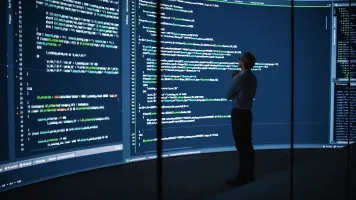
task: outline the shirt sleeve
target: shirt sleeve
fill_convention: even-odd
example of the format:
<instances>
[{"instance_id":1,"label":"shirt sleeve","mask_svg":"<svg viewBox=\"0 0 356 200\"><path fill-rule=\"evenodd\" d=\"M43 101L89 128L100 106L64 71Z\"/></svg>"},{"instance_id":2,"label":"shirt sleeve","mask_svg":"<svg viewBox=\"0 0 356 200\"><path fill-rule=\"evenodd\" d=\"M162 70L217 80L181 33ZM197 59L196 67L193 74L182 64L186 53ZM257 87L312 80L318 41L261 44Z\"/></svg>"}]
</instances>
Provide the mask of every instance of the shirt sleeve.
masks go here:
<instances>
[{"instance_id":1,"label":"shirt sleeve","mask_svg":"<svg viewBox=\"0 0 356 200\"><path fill-rule=\"evenodd\" d=\"M230 100L234 99L235 96L237 92L240 88L240 81L241 77L238 75L234 77L232 84L227 94L227 99Z\"/></svg>"}]
</instances>

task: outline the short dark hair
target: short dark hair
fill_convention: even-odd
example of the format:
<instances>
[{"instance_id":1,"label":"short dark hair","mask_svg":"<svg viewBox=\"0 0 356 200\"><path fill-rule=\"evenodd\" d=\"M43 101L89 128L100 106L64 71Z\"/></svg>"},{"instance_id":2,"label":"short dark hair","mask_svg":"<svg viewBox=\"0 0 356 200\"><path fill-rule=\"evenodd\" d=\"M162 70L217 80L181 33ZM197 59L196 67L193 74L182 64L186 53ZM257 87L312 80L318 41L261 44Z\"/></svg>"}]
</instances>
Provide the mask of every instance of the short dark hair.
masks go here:
<instances>
[{"instance_id":1,"label":"short dark hair","mask_svg":"<svg viewBox=\"0 0 356 200\"><path fill-rule=\"evenodd\" d=\"M254 55L250 52L245 52L242 56L241 60L243 61L244 65L247 69L252 69L254 67L256 59Z\"/></svg>"}]
</instances>

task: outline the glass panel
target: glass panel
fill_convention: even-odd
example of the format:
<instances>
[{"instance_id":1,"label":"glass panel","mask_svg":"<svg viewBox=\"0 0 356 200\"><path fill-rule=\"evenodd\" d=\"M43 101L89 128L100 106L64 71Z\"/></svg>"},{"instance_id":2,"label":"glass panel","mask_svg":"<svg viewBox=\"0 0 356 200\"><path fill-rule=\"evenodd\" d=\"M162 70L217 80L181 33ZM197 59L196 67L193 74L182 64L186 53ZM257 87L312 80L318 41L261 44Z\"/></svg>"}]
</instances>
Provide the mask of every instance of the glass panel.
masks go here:
<instances>
[{"instance_id":1,"label":"glass panel","mask_svg":"<svg viewBox=\"0 0 356 200\"><path fill-rule=\"evenodd\" d=\"M347 149L348 166L348 180L347 178L349 189L348 187L349 196L348 194L349 199L356 199L356 193L354 189L356 185L355 181L356 179L355 173L356 163L355 164L356 159L352 156L355 154L355 144L353 144L356 140L356 128L355 124L356 120L356 103L355 99L356 95L356 51L355 53L356 45L356 5L355 1L349 0L348 5L345 10L343 14L346 15L346 19L347 19L344 30L345 32L344 34L348 42L346 46L348 58L347 64L348 78L347 76L349 85L347 93L348 93L348 130L347 141L349 145Z\"/></svg>"},{"instance_id":2,"label":"glass panel","mask_svg":"<svg viewBox=\"0 0 356 200\"><path fill-rule=\"evenodd\" d=\"M271 190L259 195L273 195L280 192L280 187L287 187L283 192L289 198L289 170L274 178L272 174L283 170L287 170L289 166L291 93L291 73L290 69L291 51L291 9L287 1L263 1L263 5L246 2L228 1L197 1L175 1L163 0L162 34L163 112L163 142L164 156L173 157L164 160L164 197L168 199L178 196L202 199L231 190L236 192L234 188L227 185L226 180L237 176L241 167L246 163L246 169L241 169L241 178L250 180L254 177L249 170L255 168L254 173L257 182L278 180ZM249 102L249 93L244 94L248 101L239 100L238 104L227 99L235 99L237 88L227 95L234 81L241 80L232 76L235 70L240 70L238 77L246 77L247 82L241 83L240 95L246 90L254 90L255 78L257 77L258 88L253 103L252 120ZM256 59L253 71L242 71L238 68L253 62L248 56L242 56L247 52L251 52ZM199 156L189 154L223 152L225 153L203 155ZM141 18L151 20L150 12L146 12ZM183 158L172 158L176 155L187 155ZM252 121L252 146L250 142ZM244 64L238 64L241 56ZM231 122L236 129L233 134ZM148 6L146 11L152 11ZM237 105L241 109L234 109ZM248 187L255 187L251 183ZM239 153L235 153L238 147Z\"/></svg>"},{"instance_id":3,"label":"glass panel","mask_svg":"<svg viewBox=\"0 0 356 200\"><path fill-rule=\"evenodd\" d=\"M136 167L140 173L136 174L139 179L143 179L143 183L139 180L136 181L140 184L133 187L137 188L138 194L132 194L141 198L135 198L130 195L131 199L140 199L144 198L151 199L157 199L157 143L157 113L156 104L157 98L156 89L157 85L156 76L156 42L155 23L154 13L156 6L154 1L131 0L130 9L131 7L131 47L133 51L131 54L131 63L133 63L131 77L133 83L131 93L136 97L132 103L132 113L136 113L132 119L134 123L132 127L133 143L134 143L131 155L136 159L141 160L147 160L141 165ZM145 167L148 167L147 172Z\"/></svg>"},{"instance_id":4,"label":"glass panel","mask_svg":"<svg viewBox=\"0 0 356 200\"><path fill-rule=\"evenodd\" d=\"M294 135L295 157L294 178L293 182L294 190L294 195L296 199L308 198L312 195L314 199L331 198L343 199L347 186L345 181L347 176L346 169L347 160L345 152L339 149L344 147L347 140L347 123L346 119L348 106L346 89L347 83L344 60L345 54L345 45L342 31L346 28L343 22L344 14L340 13L340 8L330 2L314 1L296 1L294 11L295 15L294 22L294 28L295 32L294 42L295 46L294 50L295 64L294 76L295 82L294 88L295 94L294 104L295 112Z\"/></svg>"}]
</instances>

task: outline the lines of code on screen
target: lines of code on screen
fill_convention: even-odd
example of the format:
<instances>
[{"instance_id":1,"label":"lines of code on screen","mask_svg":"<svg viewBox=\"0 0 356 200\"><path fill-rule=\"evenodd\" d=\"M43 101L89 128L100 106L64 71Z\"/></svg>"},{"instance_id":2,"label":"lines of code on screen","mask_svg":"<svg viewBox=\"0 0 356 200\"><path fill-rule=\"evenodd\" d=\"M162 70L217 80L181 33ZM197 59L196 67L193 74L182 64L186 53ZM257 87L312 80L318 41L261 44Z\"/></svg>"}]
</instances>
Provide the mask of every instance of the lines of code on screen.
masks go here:
<instances>
[{"instance_id":1,"label":"lines of code on screen","mask_svg":"<svg viewBox=\"0 0 356 200\"><path fill-rule=\"evenodd\" d=\"M93 145L101 145L105 143L121 142L121 134L117 134L121 126L121 56L121 46L120 39L121 27L120 6L117 0L63 0L59 1L51 0L19 0L15 7L15 29L16 43L14 53L16 59L15 80L16 136L16 156L21 157L61 150L66 150L74 148L83 148Z\"/></svg>"},{"instance_id":2,"label":"lines of code on screen","mask_svg":"<svg viewBox=\"0 0 356 200\"><path fill-rule=\"evenodd\" d=\"M336 77L340 82L334 84L335 89L334 98L334 141L339 142L347 142L350 135L350 141L355 141L355 127L354 125L356 121L354 109L355 109L355 103L354 99L355 95L355 85L353 82L347 83L349 80L354 81L356 80L356 15L355 13L356 9L355 5L350 7L348 5L344 6L335 7L334 12L334 17L336 17L337 42L336 51L337 55L336 72ZM349 103L349 97L350 99L350 106ZM350 113L348 112L350 107Z\"/></svg>"},{"instance_id":3,"label":"lines of code on screen","mask_svg":"<svg viewBox=\"0 0 356 200\"><path fill-rule=\"evenodd\" d=\"M232 81L231 76L232 71L237 69L238 59L243 51L252 51L258 58L253 70L261 82L266 81L276 85L276 91L263 92L266 86L261 86L261 94L256 97L255 106L269 107L256 114L256 120L267 119L268 109L281 111L279 116L268 118L272 122L281 122L288 118L288 109L286 101L289 97L287 93L277 92L288 90L288 54L284 49L288 49L288 21L284 20L283 15L288 16L288 10L281 8L262 8L221 3L217 4L206 1L188 1L166 0L161 3L162 15L162 94L162 100L163 146L165 150L177 150L201 147L207 147L233 145L231 136L230 119L231 103L225 98ZM151 152L155 151L156 132L155 128L157 123L156 106L156 32L155 25L156 15L155 11L156 3L150 0L132 0L132 57L131 61L132 69L132 143L132 151L138 154ZM272 123L256 129L274 129L280 131L288 131L287 126L274 126ZM278 58L267 53L272 40L274 44L273 50L279 54ZM258 96L273 96L281 102L275 102L271 99L258 100ZM244 15L247 20L241 20L238 27L233 24ZM258 24L250 24L256 18L265 20ZM274 76L282 75L278 80L273 80L271 74L278 72ZM258 34L267 30L273 30L273 34ZM247 32L240 29L244 27L252 31ZM263 24L268 24L274 28L268 27ZM271 140L276 141L272 134ZM272 22L278 20L277 24Z\"/></svg>"},{"instance_id":4,"label":"lines of code on screen","mask_svg":"<svg viewBox=\"0 0 356 200\"><path fill-rule=\"evenodd\" d=\"M350 7L336 7L335 10L335 14L334 14L337 18L337 66L336 77L338 78L351 79L356 80L356 13L356 6L352 6ZM350 64L349 62L350 59ZM350 67L350 72L349 70Z\"/></svg>"},{"instance_id":5,"label":"lines of code on screen","mask_svg":"<svg viewBox=\"0 0 356 200\"><path fill-rule=\"evenodd\" d=\"M356 111L355 113L356 103L355 99L356 95L356 85L352 82L349 87L348 83L335 83L334 112L334 140L337 141L347 142L349 137L351 142L356 140L356 125L355 127L356 119ZM350 106L349 103L349 97L350 99ZM350 97L348 96L350 91Z\"/></svg>"}]
</instances>

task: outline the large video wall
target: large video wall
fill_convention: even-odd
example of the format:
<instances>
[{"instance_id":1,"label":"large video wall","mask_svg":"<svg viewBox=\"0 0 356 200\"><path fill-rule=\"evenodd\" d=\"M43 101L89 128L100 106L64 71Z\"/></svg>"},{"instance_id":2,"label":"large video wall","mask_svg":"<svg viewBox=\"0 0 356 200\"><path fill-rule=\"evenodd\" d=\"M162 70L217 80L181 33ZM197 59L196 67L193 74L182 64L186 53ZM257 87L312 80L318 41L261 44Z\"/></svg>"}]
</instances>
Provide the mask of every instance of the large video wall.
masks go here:
<instances>
[{"instance_id":1,"label":"large video wall","mask_svg":"<svg viewBox=\"0 0 356 200\"><path fill-rule=\"evenodd\" d=\"M156 158L157 95L156 90L156 5L154 0L10 0L1 2L0 35L0 156L0 191L47 179L90 169ZM347 3L327 1L296 1L294 8L294 26L292 30L291 16L292 10L289 1L271 0L258 2L227 0L163 0L161 6L162 14L161 47L162 91L163 157L235 150L230 125L230 113L232 104L226 97L231 81L231 73L237 69L238 56L247 51L252 52L257 58L253 71L258 79L258 88L253 107L253 142L256 149L273 149L290 148L291 126L292 121L291 114L293 108L295 148L338 148L356 139L355 130L348 127L348 119L356 120L354 112L348 118L349 100L356 87L351 81L355 81L355 55L348 52L355 48L356 40L349 41L349 34L354 33L355 9ZM294 58L294 71L292 72L292 54ZM294 91L294 104L290 105ZM291 80L294 73L293 91ZM292 53L292 40L295 45Z\"/></svg>"}]
</instances>

